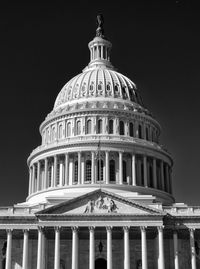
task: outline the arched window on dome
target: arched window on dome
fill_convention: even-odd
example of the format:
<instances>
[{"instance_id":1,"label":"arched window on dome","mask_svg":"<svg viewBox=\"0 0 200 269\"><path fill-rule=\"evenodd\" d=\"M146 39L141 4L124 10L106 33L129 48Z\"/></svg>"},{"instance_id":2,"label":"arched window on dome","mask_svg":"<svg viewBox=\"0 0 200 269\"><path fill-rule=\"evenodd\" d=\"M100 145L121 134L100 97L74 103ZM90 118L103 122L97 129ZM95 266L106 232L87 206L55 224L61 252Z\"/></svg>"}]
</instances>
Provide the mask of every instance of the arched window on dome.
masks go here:
<instances>
[{"instance_id":1,"label":"arched window on dome","mask_svg":"<svg viewBox=\"0 0 200 269\"><path fill-rule=\"evenodd\" d=\"M113 119L109 120L109 134L113 134L113 120L111 120Z\"/></svg>"},{"instance_id":2,"label":"arched window on dome","mask_svg":"<svg viewBox=\"0 0 200 269\"><path fill-rule=\"evenodd\" d=\"M129 134L132 138L134 135L134 126L132 122L130 122L129 125Z\"/></svg>"},{"instance_id":3,"label":"arched window on dome","mask_svg":"<svg viewBox=\"0 0 200 269\"><path fill-rule=\"evenodd\" d=\"M123 182L126 183L127 183L127 165L125 160L123 160Z\"/></svg>"},{"instance_id":4,"label":"arched window on dome","mask_svg":"<svg viewBox=\"0 0 200 269\"><path fill-rule=\"evenodd\" d=\"M69 121L67 124L67 137L70 137L71 135L71 123Z\"/></svg>"},{"instance_id":5,"label":"arched window on dome","mask_svg":"<svg viewBox=\"0 0 200 269\"><path fill-rule=\"evenodd\" d=\"M126 86L122 86L122 93L123 99L127 99Z\"/></svg>"},{"instance_id":6,"label":"arched window on dome","mask_svg":"<svg viewBox=\"0 0 200 269\"><path fill-rule=\"evenodd\" d=\"M118 96L119 94L119 85L117 84L115 84L114 88L114 92L115 96Z\"/></svg>"},{"instance_id":7,"label":"arched window on dome","mask_svg":"<svg viewBox=\"0 0 200 269\"><path fill-rule=\"evenodd\" d=\"M100 180L103 181L103 164L104 166L103 160L98 160L97 171L97 180L100 181Z\"/></svg>"},{"instance_id":8,"label":"arched window on dome","mask_svg":"<svg viewBox=\"0 0 200 269\"><path fill-rule=\"evenodd\" d=\"M76 135L81 135L81 123L82 122L78 121L76 123Z\"/></svg>"},{"instance_id":9,"label":"arched window on dome","mask_svg":"<svg viewBox=\"0 0 200 269\"><path fill-rule=\"evenodd\" d=\"M87 120L86 127L86 134L91 134L92 132L92 121L91 120Z\"/></svg>"},{"instance_id":10,"label":"arched window on dome","mask_svg":"<svg viewBox=\"0 0 200 269\"><path fill-rule=\"evenodd\" d=\"M119 125L120 131L120 135L124 135L124 122L122 121L120 121Z\"/></svg>"},{"instance_id":11,"label":"arched window on dome","mask_svg":"<svg viewBox=\"0 0 200 269\"><path fill-rule=\"evenodd\" d=\"M114 183L116 179L115 176L115 160L110 160L109 164L110 176L110 180L111 184L113 181Z\"/></svg>"},{"instance_id":12,"label":"arched window on dome","mask_svg":"<svg viewBox=\"0 0 200 269\"><path fill-rule=\"evenodd\" d=\"M78 183L78 161L76 160L74 164L74 183Z\"/></svg>"},{"instance_id":13,"label":"arched window on dome","mask_svg":"<svg viewBox=\"0 0 200 269\"><path fill-rule=\"evenodd\" d=\"M140 123L138 126L138 138L142 139L142 127Z\"/></svg>"},{"instance_id":14,"label":"arched window on dome","mask_svg":"<svg viewBox=\"0 0 200 269\"><path fill-rule=\"evenodd\" d=\"M136 102L135 97L135 93L133 88L129 88L129 95L132 102Z\"/></svg>"},{"instance_id":15,"label":"arched window on dome","mask_svg":"<svg viewBox=\"0 0 200 269\"><path fill-rule=\"evenodd\" d=\"M103 59L106 59L106 49L104 45L103 48Z\"/></svg>"},{"instance_id":16,"label":"arched window on dome","mask_svg":"<svg viewBox=\"0 0 200 269\"><path fill-rule=\"evenodd\" d=\"M103 123L102 119L99 119L97 123L97 133L100 134L103 132Z\"/></svg>"},{"instance_id":17,"label":"arched window on dome","mask_svg":"<svg viewBox=\"0 0 200 269\"><path fill-rule=\"evenodd\" d=\"M86 163L86 179L87 183L89 181L91 181L91 160L87 160Z\"/></svg>"},{"instance_id":18,"label":"arched window on dome","mask_svg":"<svg viewBox=\"0 0 200 269\"><path fill-rule=\"evenodd\" d=\"M58 130L58 139L62 139L62 125L60 123Z\"/></svg>"}]
</instances>

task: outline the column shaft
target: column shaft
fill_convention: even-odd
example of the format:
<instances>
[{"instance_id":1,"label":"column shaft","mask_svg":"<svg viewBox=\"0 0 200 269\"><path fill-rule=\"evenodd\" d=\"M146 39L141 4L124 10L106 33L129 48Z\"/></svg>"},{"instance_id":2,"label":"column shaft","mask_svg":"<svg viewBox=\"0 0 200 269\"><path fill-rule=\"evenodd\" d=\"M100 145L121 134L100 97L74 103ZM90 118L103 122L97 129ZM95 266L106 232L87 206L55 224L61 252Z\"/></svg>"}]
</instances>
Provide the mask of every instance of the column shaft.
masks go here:
<instances>
[{"instance_id":1,"label":"column shaft","mask_svg":"<svg viewBox=\"0 0 200 269\"><path fill-rule=\"evenodd\" d=\"M106 184L109 184L109 153L107 150L105 153L105 157L106 161L105 159L106 169Z\"/></svg>"},{"instance_id":2,"label":"column shaft","mask_svg":"<svg viewBox=\"0 0 200 269\"><path fill-rule=\"evenodd\" d=\"M111 227L107 227L107 269L112 269L112 229Z\"/></svg>"},{"instance_id":3,"label":"column shaft","mask_svg":"<svg viewBox=\"0 0 200 269\"><path fill-rule=\"evenodd\" d=\"M31 194L32 190L32 167L30 167L29 170L29 196Z\"/></svg>"},{"instance_id":4,"label":"column shaft","mask_svg":"<svg viewBox=\"0 0 200 269\"><path fill-rule=\"evenodd\" d=\"M146 235L146 231L145 227L141 227L141 242L142 258L142 269L146 269L148 268L147 255L147 248Z\"/></svg>"},{"instance_id":5,"label":"column shaft","mask_svg":"<svg viewBox=\"0 0 200 269\"><path fill-rule=\"evenodd\" d=\"M54 269L60 269L60 231L59 227L56 227L55 230L55 249L54 264Z\"/></svg>"},{"instance_id":6,"label":"column shaft","mask_svg":"<svg viewBox=\"0 0 200 269\"><path fill-rule=\"evenodd\" d=\"M119 184L123 184L123 153L121 152L119 152Z\"/></svg>"},{"instance_id":7,"label":"column shaft","mask_svg":"<svg viewBox=\"0 0 200 269\"><path fill-rule=\"evenodd\" d=\"M89 244L89 269L95 269L95 240L94 227L89 227L89 241L90 239Z\"/></svg>"},{"instance_id":8,"label":"column shaft","mask_svg":"<svg viewBox=\"0 0 200 269\"><path fill-rule=\"evenodd\" d=\"M153 180L154 188L157 188L157 169L156 164L156 160L154 157L153 162Z\"/></svg>"},{"instance_id":9,"label":"column shaft","mask_svg":"<svg viewBox=\"0 0 200 269\"><path fill-rule=\"evenodd\" d=\"M136 186L136 176L135 161L135 156L136 155L132 154L132 185L135 186Z\"/></svg>"},{"instance_id":10,"label":"column shaft","mask_svg":"<svg viewBox=\"0 0 200 269\"><path fill-rule=\"evenodd\" d=\"M44 173L44 187L45 189L48 188L48 160L49 159L45 158L45 162Z\"/></svg>"},{"instance_id":11,"label":"column shaft","mask_svg":"<svg viewBox=\"0 0 200 269\"><path fill-rule=\"evenodd\" d=\"M143 168L144 182L144 186L147 187L148 187L147 174L147 157L145 156L143 156Z\"/></svg>"},{"instance_id":12,"label":"column shaft","mask_svg":"<svg viewBox=\"0 0 200 269\"><path fill-rule=\"evenodd\" d=\"M28 232L26 229L24 232L23 250L23 254L22 263L22 267L23 269L27 269L28 267Z\"/></svg>"},{"instance_id":13,"label":"column shaft","mask_svg":"<svg viewBox=\"0 0 200 269\"><path fill-rule=\"evenodd\" d=\"M42 269L42 257L43 259L42 254L43 251L42 250L43 233L42 228L39 227L38 232L38 242L37 257L37 269Z\"/></svg>"},{"instance_id":14,"label":"column shaft","mask_svg":"<svg viewBox=\"0 0 200 269\"><path fill-rule=\"evenodd\" d=\"M80 186L81 182L81 152L78 152L78 183Z\"/></svg>"},{"instance_id":15,"label":"column shaft","mask_svg":"<svg viewBox=\"0 0 200 269\"><path fill-rule=\"evenodd\" d=\"M53 183L53 187L56 187L57 185L57 155L55 155L54 158L54 168Z\"/></svg>"},{"instance_id":16,"label":"column shaft","mask_svg":"<svg viewBox=\"0 0 200 269\"><path fill-rule=\"evenodd\" d=\"M69 185L69 155L67 152L65 155L65 177L64 182L65 180L65 186Z\"/></svg>"},{"instance_id":17,"label":"column shaft","mask_svg":"<svg viewBox=\"0 0 200 269\"><path fill-rule=\"evenodd\" d=\"M63 164L62 160L60 160L59 167L59 186L63 186Z\"/></svg>"},{"instance_id":18,"label":"column shaft","mask_svg":"<svg viewBox=\"0 0 200 269\"><path fill-rule=\"evenodd\" d=\"M96 183L95 180L95 152L92 152L91 155L91 160L92 158L91 162L92 166L91 177L91 182L92 184Z\"/></svg>"},{"instance_id":19,"label":"column shaft","mask_svg":"<svg viewBox=\"0 0 200 269\"><path fill-rule=\"evenodd\" d=\"M40 161L38 161L37 166L37 191L41 190L40 189Z\"/></svg>"},{"instance_id":20,"label":"column shaft","mask_svg":"<svg viewBox=\"0 0 200 269\"><path fill-rule=\"evenodd\" d=\"M36 192L35 191L35 164L33 164L32 178L32 193Z\"/></svg>"},{"instance_id":21,"label":"column shaft","mask_svg":"<svg viewBox=\"0 0 200 269\"><path fill-rule=\"evenodd\" d=\"M124 227L124 269L130 269L130 253L129 238L129 229L128 227Z\"/></svg>"},{"instance_id":22,"label":"column shaft","mask_svg":"<svg viewBox=\"0 0 200 269\"><path fill-rule=\"evenodd\" d=\"M195 229L190 229L190 244L191 260L191 267L192 269L196 269L196 258L195 245L194 230Z\"/></svg>"},{"instance_id":23,"label":"column shaft","mask_svg":"<svg viewBox=\"0 0 200 269\"><path fill-rule=\"evenodd\" d=\"M158 227L158 240L159 248L158 263L158 268L161 269L165 269L164 254L164 249L163 234L163 227Z\"/></svg>"},{"instance_id":24,"label":"column shaft","mask_svg":"<svg viewBox=\"0 0 200 269\"><path fill-rule=\"evenodd\" d=\"M177 231L174 231L173 234L174 251L174 267L175 269L179 269L179 262L178 247L178 236Z\"/></svg>"},{"instance_id":25,"label":"column shaft","mask_svg":"<svg viewBox=\"0 0 200 269\"><path fill-rule=\"evenodd\" d=\"M6 256L6 264L5 269L11 269L12 264L11 260L12 250L12 230L8 230L7 233L7 241Z\"/></svg>"},{"instance_id":26,"label":"column shaft","mask_svg":"<svg viewBox=\"0 0 200 269\"><path fill-rule=\"evenodd\" d=\"M77 227L73 227L72 230L72 269L78 269L78 231Z\"/></svg>"}]
</instances>

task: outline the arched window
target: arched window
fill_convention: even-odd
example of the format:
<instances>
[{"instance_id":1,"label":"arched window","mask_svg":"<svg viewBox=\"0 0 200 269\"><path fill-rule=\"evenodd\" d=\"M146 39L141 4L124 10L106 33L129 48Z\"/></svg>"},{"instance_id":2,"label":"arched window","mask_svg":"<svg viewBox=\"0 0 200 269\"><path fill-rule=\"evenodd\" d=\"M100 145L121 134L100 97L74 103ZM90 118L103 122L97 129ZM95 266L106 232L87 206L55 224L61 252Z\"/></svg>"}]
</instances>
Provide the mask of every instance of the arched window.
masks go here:
<instances>
[{"instance_id":1,"label":"arched window","mask_svg":"<svg viewBox=\"0 0 200 269\"><path fill-rule=\"evenodd\" d=\"M149 130L147 126L145 130L146 130L146 140L149 140Z\"/></svg>"},{"instance_id":2,"label":"arched window","mask_svg":"<svg viewBox=\"0 0 200 269\"><path fill-rule=\"evenodd\" d=\"M78 181L78 161L75 161L74 166L74 183L77 183Z\"/></svg>"},{"instance_id":3,"label":"arched window","mask_svg":"<svg viewBox=\"0 0 200 269\"><path fill-rule=\"evenodd\" d=\"M76 135L80 135L81 133L81 123L82 122L78 121L76 123Z\"/></svg>"},{"instance_id":4,"label":"arched window","mask_svg":"<svg viewBox=\"0 0 200 269\"><path fill-rule=\"evenodd\" d=\"M124 135L124 122L122 121L120 121L120 135Z\"/></svg>"},{"instance_id":5,"label":"arched window","mask_svg":"<svg viewBox=\"0 0 200 269\"><path fill-rule=\"evenodd\" d=\"M117 83L114 87L114 92L115 96L118 96L119 94L119 90L118 85Z\"/></svg>"},{"instance_id":6,"label":"arched window","mask_svg":"<svg viewBox=\"0 0 200 269\"><path fill-rule=\"evenodd\" d=\"M110 160L109 165L110 170L109 168L110 171L110 182L115 182L115 161L114 160Z\"/></svg>"},{"instance_id":7,"label":"arched window","mask_svg":"<svg viewBox=\"0 0 200 269\"><path fill-rule=\"evenodd\" d=\"M129 127L129 133L132 138L134 135L134 127L132 122L130 122Z\"/></svg>"},{"instance_id":8,"label":"arched window","mask_svg":"<svg viewBox=\"0 0 200 269\"><path fill-rule=\"evenodd\" d=\"M91 181L91 160L87 160L86 163L86 181Z\"/></svg>"},{"instance_id":9,"label":"arched window","mask_svg":"<svg viewBox=\"0 0 200 269\"><path fill-rule=\"evenodd\" d=\"M109 134L113 134L113 120L109 120Z\"/></svg>"},{"instance_id":10,"label":"arched window","mask_svg":"<svg viewBox=\"0 0 200 269\"><path fill-rule=\"evenodd\" d=\"M61 139L62 137L62 125L59 125L58 134L58 138Z\"/></svg>"},{"instance_id":11,"label":"arched window","mask_svg":"<svg viewBox=\"0 0 200 269\"><path fill-rule=\"evenodd\" d=\"M86 126L86 134L91 134L92 132L92 124L91 120L88 120Z\"/></svg>"},{"instance_id":12,"label":"arched window","mask_svg":"<svg viewBox=\"0 0 200 269\"><path fill-rule=\"evenodd\" d=\"M103 126L102 127L103 123L101 119L98 120L97 133L100 134L102 133L102 129L104 128L102 128Z\"/></svg>"},{"instance_id":13,"label":"arched window","mask_svg":"<svg viewBox=\"0 0 200 269\"><path fill-rule=\"evenodd\" d=\"M71 125L70 121L67 125L67 137L70 137L71 135Z\"/></svg>"},{"instance_id":14,"label":"arched window","mask_svg":"<svg viewBox=\"0 0 200 269\"><path fill-rule=\"evenodd\" d=\"M99 180L103 181L103 160L98 160L97 171L97 179L99 182Z\"/></svg>"},{"instance_id":15,"label":"arched window","mask_svg":"<svg viewBox=\"0 0 200 269\"><path fill-rule=\"evenodd\" d=\"M111 90L111 87L109 82L106 87L108 92L112 91Z\"/></svg>"},{"instance_id":16,"label":"arched window","mask_svg":"<svg viewBox=\"0 0 200 269\"><path fill-rule=\"evenodd\" d=\"M141 140L142 136L142 127L139 123L138 128L138 138L140 138Z\"/></svg>"},{"instance_id":17,"label":"arched window","mask_svg":"<svg viewBox=\"0 0 200 269\"><path fill-rule=\"evenodd\" d=\"M127 183L125 182L127 182L127 178L126 165L126 161L123 160L123 182Z\"/></svg>"}]
</instances>

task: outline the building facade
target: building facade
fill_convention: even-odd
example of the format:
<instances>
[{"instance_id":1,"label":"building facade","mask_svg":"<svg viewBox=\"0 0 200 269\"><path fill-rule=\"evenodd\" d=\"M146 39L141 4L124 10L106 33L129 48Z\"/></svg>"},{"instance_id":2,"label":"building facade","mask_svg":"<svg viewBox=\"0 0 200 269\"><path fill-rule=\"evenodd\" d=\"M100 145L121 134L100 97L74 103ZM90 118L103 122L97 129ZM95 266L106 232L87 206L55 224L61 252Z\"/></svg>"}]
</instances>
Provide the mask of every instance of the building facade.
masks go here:
<instances>
[{"instance_id":1,"label":"building facade","mask_svg":"<svg viewBox=\"0 0 200 269\"><path fill-rule=\"evenodd\" d=\"M11 269L54 269L105 269L137 269L172 268L179 269L200 268L200 206L188 206L183 203L175 203L172 191L172 171L173 161L171 155L159 143L161 128L159 124L144 106L136 85L128 78L115 70L110 61L111 42L107 40L104 34L101 16L98 16L98 25L95 38L89 43L90 61L87 67L79 74L64 85L57 97L52 111L40 126L40 132L42 139L41 145L32 151L28 159L29 175L29 185L28 196L25 202L9 207L0 207L0 243L2 251L1 260L1 268Z\"/></svg>"}]
</instances>

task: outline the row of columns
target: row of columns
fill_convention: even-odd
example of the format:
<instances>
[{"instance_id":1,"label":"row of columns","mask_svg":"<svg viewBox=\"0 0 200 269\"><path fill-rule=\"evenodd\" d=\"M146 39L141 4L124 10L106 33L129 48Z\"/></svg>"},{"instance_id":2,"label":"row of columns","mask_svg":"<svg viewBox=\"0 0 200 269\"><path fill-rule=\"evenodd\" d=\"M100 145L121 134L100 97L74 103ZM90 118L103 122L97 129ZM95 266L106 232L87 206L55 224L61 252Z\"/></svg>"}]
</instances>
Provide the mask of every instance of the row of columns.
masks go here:
<instances>
[{"instance_id":1,"label":"row of columns","mask_svg":"<svg viewBox=\"0 0 200 269\"><path fill-rule=\"evenodd\" d=\"M157 227L158 231L158 269L165 269L164 249L163 230L163 226ZM72 227L72 269L78 269L78 227ZM95 227L89 227L89 269L95 269ZM44 261L44 236L43 231L40 226L38 229L38 240L37 263L37 269L42 269ZM141 245L142 265L142 269L148 269L147 248L146 227L140 227L141 233ZM124 233L124 269L130 269L130 255L129 232L129 227L123 227ZM55 227L55 242L54 265L54 269L60 269L60 227ZM107 233L107 269L112 269L112 227L106 227ZM22 267L23 269L27 269L28 267L29 234L28 230L24 230L23 250ZM11 269L12 245L12 230L7 230L7 238L6 261L6 269ZM190 229L190 240L191 262L191 268L196 269L196 257L195 248L194 229ZM178 240L177 230L175 230L173 234L174 250L174 268L179 269Z\"/></svg>"},{"instance_id":2,"label":"row of columns","mask_svg":"<svg viewBox=\"0 0 200 269\"><path fill-rule=\"evenodd\" d=\"M48 158L43 159L44 167L41 172L41 160L31 165L29 173L29 195L35 192L52 187L63 186L67 186L70 184L69 179L69 153L66 153L62 159L63 160L59 160L59 155L55 155L52 159L54 161L49 162ZM157 172L158 162L159 161L152 157L152 181L151 186L149 181L148 166L150 165L147 160L148 156L142 156L142 158L137 158L135 154L131 154L131 182L127 182L134 186L138 185L139 186L158 188L171 193L171 170L168 164L163 162L162 160L159 160L160 173ZM91 151L91 183L93 184L97 181L96 162L97 156L97 152ZM82 166L82 156L81 152L78 152L78 169L77 184L84 184L84 170ZM108 184L110 183L110 169L109 165L110 157L110 152L105 150L105 183ZM124 184L123 179L123 152L118 151L118 155L119 169L119 173L118 184ZM49 165L51 165L51 177L49 170ZM158 185L158 178L160 182ZM143 183L140 182L143 180Z\"/></svg>"}]
</instances>

